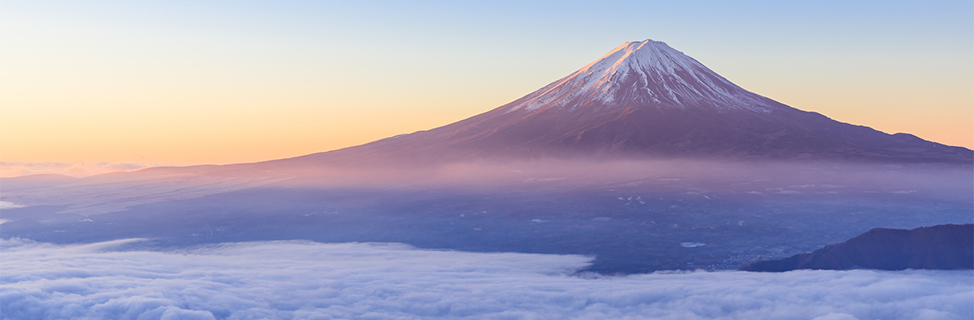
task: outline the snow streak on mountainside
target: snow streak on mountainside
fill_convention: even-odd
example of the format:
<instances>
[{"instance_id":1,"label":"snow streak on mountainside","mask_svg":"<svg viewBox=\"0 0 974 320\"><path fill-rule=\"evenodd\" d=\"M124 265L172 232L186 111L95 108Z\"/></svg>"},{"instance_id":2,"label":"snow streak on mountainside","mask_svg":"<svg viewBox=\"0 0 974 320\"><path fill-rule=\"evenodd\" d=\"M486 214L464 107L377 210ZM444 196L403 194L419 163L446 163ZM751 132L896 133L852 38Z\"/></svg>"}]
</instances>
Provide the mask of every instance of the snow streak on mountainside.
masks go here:
<instances>
[{"instance_id":1,"label":"snow streak on mountainside","mask_svg":"<svg viewBox=\"0 0 974 320\"><path fill-rule=\"evenodd\" d=\"M743 89L725 79L694 59L658 41L646 40L639 42L631 42L621 45L599 59L568 76L522 98L511 105L509 111L524 110L531 111L541 108L565 108L574 109L579 106L590 105L610 107L620 107L638 105L664 106L682 108L708 106L719 110L738 109L767 112L776 106L772 101Z\"/></svg>"}]
</instances>

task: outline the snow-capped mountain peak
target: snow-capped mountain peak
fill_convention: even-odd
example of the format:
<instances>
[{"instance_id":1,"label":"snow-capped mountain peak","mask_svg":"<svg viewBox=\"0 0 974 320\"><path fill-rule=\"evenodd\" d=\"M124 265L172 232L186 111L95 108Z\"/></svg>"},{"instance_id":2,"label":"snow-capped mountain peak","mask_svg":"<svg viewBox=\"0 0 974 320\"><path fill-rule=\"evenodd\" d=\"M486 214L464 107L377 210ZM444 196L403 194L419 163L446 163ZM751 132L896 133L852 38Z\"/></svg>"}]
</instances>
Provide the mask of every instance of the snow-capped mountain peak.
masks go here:
<instances>
[{"instance_id":1,"label":"snow-capped mountain peak","mask_svg":"<svg viewBox=\"0 0 974 320\"><path fill-rule=\"evenodd\" d=\"M945 146L905 134L890 135L867 127L838 122L820 114L796 109L738 87L694 59L661 42L646 40L622 44L591 63L563 78L510 103L460 121L433 129L376 141L365 145L281 161L360 164L367 162L422 165L438 163L491 160L566 159L577 157L588 159L702 158L706 159L815 160L961 163L968 165L974 161L974 152L965 148Z\"/></svg>"},{"instance_id":2,"label":"snow-capped mountain peak","mask_svg":"<svg viewBox=\"0 0 974 320\"><path fill-rule=\"evenodd\" d=\"M516 101L509 106L508 113L518 110L529 111L551 108L566 108L570 110L588 107L600 108L607 107L712 108L722 111L740 109L766 113L776 106L774 102L759 95L749 92L725 79L694 59L658 41L645 40L622 44L600 58L566 77L552 83Z\"/></svg>"}]
</instances>

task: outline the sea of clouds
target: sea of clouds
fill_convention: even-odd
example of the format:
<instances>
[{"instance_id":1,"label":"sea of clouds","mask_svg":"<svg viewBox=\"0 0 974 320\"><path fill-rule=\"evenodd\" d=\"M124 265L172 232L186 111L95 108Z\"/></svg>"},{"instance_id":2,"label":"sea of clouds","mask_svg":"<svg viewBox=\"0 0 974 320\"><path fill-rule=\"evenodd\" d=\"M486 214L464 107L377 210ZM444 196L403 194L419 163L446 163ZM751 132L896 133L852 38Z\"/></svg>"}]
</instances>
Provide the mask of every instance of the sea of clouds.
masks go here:
<instances>
[{"instance_id":1,"label":"sea of clouds","mask_svg":"<svg viewBox=\"0 0 974 320\"><path fill-rule=\"evenodd\" d=\"M0 241L0 319L427 319L431 318L516 319L974 319L974 273L967 271L799 271L783 273L713 272L675 272L622 276L575 275L592 259L584 256L507 253L476 253L417 249L403 244L350 243L334 244L294 241L233 243L178 250L159 251L135 250L138 239L79 245L56 245L15 238Z\"/></svg>"}]
</instances>

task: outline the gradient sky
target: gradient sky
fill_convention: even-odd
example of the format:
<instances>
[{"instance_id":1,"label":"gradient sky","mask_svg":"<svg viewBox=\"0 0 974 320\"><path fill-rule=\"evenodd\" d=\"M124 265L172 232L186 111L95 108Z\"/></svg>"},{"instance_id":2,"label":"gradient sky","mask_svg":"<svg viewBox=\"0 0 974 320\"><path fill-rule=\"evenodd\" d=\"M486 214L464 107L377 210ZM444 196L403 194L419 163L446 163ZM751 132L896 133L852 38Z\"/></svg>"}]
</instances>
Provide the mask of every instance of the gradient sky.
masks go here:
<instances>
[{"instance_id":1,"label":"gradient sky","mask_svg":"<svg viewBox=\"0 0 974 320\"><path fill-rule=\"evenodd\" d=\"M36 163L101 163L107 168L127 164L222 164L276 159L336 149L395 135L445 125L507 103L575 71L626 41L657 39L691 56L742 87L800 109L819 112L839 121L868 126L888 133L907 132L937 142L974 148L974 4L970 1L661 1L575 1L407 2L359 1L337 2L299 1L166 1L144 2L102 1L5 1L0 2L0 160L8 167Z\"/></svg>"}]
</instances>

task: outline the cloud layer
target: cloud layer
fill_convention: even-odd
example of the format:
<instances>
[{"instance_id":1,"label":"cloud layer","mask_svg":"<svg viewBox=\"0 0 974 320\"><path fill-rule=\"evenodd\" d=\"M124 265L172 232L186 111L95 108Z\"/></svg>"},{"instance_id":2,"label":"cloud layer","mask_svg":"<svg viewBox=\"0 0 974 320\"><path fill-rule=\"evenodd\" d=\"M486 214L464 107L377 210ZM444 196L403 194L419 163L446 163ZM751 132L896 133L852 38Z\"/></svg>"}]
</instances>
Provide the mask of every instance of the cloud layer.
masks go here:
<instances>
[{"instance_id":1,"label":"cloud layer","mask_svg":"<svg viewBox=\"0 0 974 320\"><path fill-rule=\"evenodd\" d=\"M99 162L95 163L87 162L30 162L8 161L0 161L0 177L14 177L38 174L58 174L76 177L82 177L111 172L129 171L141 169L148 166L140 163L119 163Z\"/></svg>"},{"instance_id":2,"label":"cloud layer","mask_svg":"<svg viewBox=\"0 0 974 320\"><path fill-rule=\"evenodd\" d=\"M969 271L804 271L780 273L713 272L661 273L621 277L571 276L572 272L586 265L591 259L583 256L504 253L475 253L421 250L400 244L326 244L298 241L234 243L168 252L119 250L135 240L63 246L14 239L2 241L2 274L0 278L0 307L3 319L328 319L351 318L382 319L468 318L515 319L794 319L970 319L974 314L974 275Z\"/></svg>"}]
</instances>

